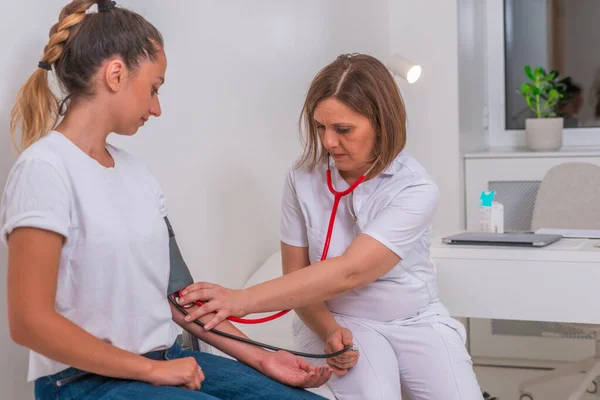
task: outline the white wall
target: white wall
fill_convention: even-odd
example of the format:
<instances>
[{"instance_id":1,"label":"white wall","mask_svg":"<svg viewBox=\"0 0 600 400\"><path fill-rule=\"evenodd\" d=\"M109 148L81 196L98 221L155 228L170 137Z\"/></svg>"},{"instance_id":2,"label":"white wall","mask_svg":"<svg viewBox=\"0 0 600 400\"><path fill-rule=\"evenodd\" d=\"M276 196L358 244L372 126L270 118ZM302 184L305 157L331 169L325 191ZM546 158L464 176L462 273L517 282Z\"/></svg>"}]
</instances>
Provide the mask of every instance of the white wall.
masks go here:
<instances>
[{"instance_id":1,"label":"white wall","mask_svg":"<svg viewBox=\"0 0 600 400\"><path fill-rule=\"evenodd\" d=\"M208 280L239 287L255 268L278 248L279 198L286 170L300 151L297 129L297 121L306 90L315 73L339 54L346 52L364 52L382 58L389 52L387 0L236 1L172 1L167 8L164 0L123 0L124 4L146 15L164 34L169 62L165 87L160 91L164 116L150 122L133 138L112 140L145 160L162 185L180 246L196 280ZM2 2L0 6L0 32L5 39L0 44L0 127L0 184L2 188L14 159L9 149L8 119L15 93L35 67L47 38L47 34L65 0ZM26 384L26 351L10 342L6 314L6 295L1 295L0 300L0 384L3 399L31 398L31 386ZM0 248L0 293L5 293L6 250Z\"/></svg>"},{"instance_id":2,"label":"white wall","mask_svg":"<svg viewBox=\"0 0 600 400\"><path fill-rule=\"evenodd\" d=\"M418 82L412 85L402 84L401 89L407 108L409 128L407 150L424 165L438 185L441 192L441 201L434 220L434 232L447 232L460 229L462 225L461 178L459 139L458 85L457 0L436 1L434 6L429 1L390 0L390 47L392 52L396 52L421 65L424 71Z\"/></svg>"},{"instance_id":3,"label":"white wall","mask_svg":"<svg viewBox=\"0 0 600 400\"><path fill-rule=\"evenodd\" d=\"M458 76L459 110L459 142L461 154L486 150L489 144L489 137L486 129L487 121L487 65L485 56L486 48L486 2L481 0L458 0L457 5ZM463 189L465 185L464 173L465 165L461 160L459 169L460 185L460 204L465 204L465 193ZM466 229L466 208L461 208L461 223Z\"/></svg>"},{"instance_id":4,"label":"white wall","mask_svg":"<svg viewBox=\"0 0 600 400\"><path fill-rule=\"evenodd\" d=\"M279 247L278 236L279 199L285 172L300 151L297 122L305 93L312 78L320 68L343 52L365 52L385 57L388 46L385 1L285 1L175 2L186 6L164 7L164 1L128 0L130 4L154 22L164 34L169 62L166 85L161 91L164 113L133 139L118 140L120 143L147 161L162 185L167 196L170 215L178 236L179 243L196 279L211 280L234 286L242 285L253 269Z\"/></svg>"},{"instance_id":5,"label":"white wall","mask_svg":"<svg viewBox=\"0 0 600 400\"><path fill-rule=\"evenodd\" d=\"M483 151L488 146L487 134L484 127L484 106L487 102L486 61L485 57L486 45L486 2L481 0L458 0L457 28L458 34L458 61L459 123L460 147L463 152Z\"/></svg>"}]
</instances>

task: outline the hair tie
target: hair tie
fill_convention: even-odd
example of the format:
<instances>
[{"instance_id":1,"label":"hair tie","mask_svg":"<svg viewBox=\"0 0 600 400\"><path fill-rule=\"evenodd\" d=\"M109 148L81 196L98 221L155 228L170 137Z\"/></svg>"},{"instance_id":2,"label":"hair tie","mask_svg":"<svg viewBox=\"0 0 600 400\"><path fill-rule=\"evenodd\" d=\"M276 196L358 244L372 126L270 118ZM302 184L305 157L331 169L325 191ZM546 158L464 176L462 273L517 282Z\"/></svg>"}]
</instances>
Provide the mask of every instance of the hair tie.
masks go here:
<instances>
[{"instance_id":1,"label":"hair tie","mask_svg":"<svg viewBox=\"0 0 600 400\"><path fill-rule=\"evenodd\" d=\"M41 68L46 70L49 71L52 69L51 64L45 61L39 61L38 66L38 68Z\"/></svg>"},{"instance_id":2,"label":"hair tie","mask_svg":"<svg viewBox=\"0 0 600 400\"><path fill-rule=\"evenodd\" d=\"M116 1L99 1L97 7L98 5L98 12L106 12L116 7Z\"/></svg>"}]
</instances>

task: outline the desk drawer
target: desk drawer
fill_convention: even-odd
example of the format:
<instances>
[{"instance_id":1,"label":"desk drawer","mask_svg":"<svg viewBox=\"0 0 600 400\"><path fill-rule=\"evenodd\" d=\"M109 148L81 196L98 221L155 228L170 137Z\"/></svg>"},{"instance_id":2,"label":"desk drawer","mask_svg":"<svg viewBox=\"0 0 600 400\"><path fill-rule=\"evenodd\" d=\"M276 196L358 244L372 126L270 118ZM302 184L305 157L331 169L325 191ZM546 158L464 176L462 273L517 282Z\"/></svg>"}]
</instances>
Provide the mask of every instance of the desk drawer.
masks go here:
<instances>
[{"instance_id":1,"label":"desk drawer","mask_svg":"<svg viewBox=\"0 0 600 400\"><path fill-rule=\"evenodd\" d=\"M437 269L440 298L454 317L477 318L470 321L470 349L473 357L490 357L541 360L570 361L592 356L594 352L594 341L564 323L591 323L600 324L600 302L592 300L599 297L598 284L600 280L600 263L582 262L547 262L503 260L486 260L434 257ZM547 337L562 331L576 333L572 338ZM558 326L553 322L560 322L562 327L559 331ZM545 325L538 322L550 322ZM534 334L542 331L542 335Z\"/></svg>"}]
</instances>

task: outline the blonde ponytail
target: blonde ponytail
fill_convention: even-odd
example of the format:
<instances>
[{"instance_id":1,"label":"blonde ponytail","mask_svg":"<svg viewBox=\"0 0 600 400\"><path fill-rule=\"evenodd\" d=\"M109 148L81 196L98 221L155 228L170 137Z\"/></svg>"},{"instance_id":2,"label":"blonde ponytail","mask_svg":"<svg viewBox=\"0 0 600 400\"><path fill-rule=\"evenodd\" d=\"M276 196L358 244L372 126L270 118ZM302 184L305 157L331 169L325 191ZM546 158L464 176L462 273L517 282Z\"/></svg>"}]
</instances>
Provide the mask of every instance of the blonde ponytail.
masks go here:
<instances>
[{"instance_id":1,"label":"blonde ponytail","mask_svg":"<svg viewBox=\"0 0 600 400\"><path fill-rule=\"evenodd\" d=\"M36 141L44 136L51 130L55 128L59 118L59 100L52 91L49 84L49 71L40 67L35 71L21 88L19 92L11 113L10 132L13 145L20 153ZM76 0L64 7L60 15L58 23L54 25L50 31L50 38L48 43L45 47L41 62L52 65L60 58L64 47L70 35L74 35L76 31L71 29L83 21L90 6L98 2L89 0L81 1ZM17 129L21 130L21 137L20 144L17 143L16 136Z\"/></svg>"}]
</instances>

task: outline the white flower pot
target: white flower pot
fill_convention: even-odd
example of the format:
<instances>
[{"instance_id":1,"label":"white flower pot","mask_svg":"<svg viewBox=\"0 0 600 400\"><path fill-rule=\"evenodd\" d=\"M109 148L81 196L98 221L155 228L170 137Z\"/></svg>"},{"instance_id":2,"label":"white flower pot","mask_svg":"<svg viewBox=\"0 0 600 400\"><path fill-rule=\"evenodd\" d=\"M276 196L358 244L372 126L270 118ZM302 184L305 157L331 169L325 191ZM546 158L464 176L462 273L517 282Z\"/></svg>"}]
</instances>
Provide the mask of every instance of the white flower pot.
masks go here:
<instances>
[{"instance_id":1,"label":"white flower pot","mask_svg":"<svg viewBox=\"0 0 600 400\"><path fill-rule=\"evenodd\" d=\"M531 151L555 151L561 149L563 142L563 126L564 122L562 117L558 117L556 118L530 118L526 119L526 130L525 130L527 146Z\"/></svg>"}]
</instances>

